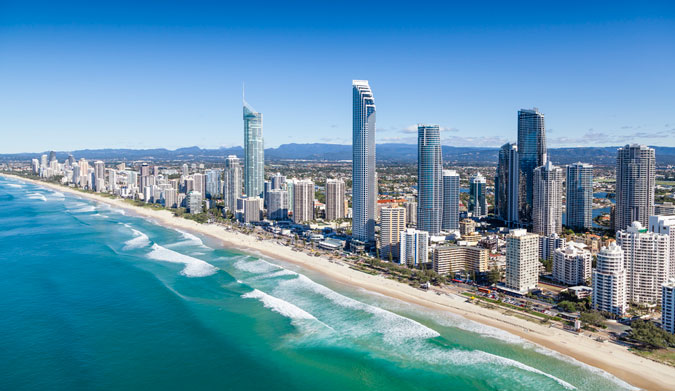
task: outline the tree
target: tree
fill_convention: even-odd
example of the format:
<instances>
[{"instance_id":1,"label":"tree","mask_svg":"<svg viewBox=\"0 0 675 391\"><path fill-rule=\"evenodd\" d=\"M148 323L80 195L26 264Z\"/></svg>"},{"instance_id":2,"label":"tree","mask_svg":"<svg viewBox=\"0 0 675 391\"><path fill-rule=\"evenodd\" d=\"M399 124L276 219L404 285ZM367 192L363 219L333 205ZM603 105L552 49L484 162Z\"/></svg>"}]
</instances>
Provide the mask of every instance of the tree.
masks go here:
<instances>
[{"instance_id":1,"label":"tree","mask_svg":"<svg viewBox=\"0 0 675 391\"><path fill-rule=\"evenodd\" d=\"M629 337L630 338L644 345L648 348L666 348L670 346L675 346L675 335L668 334L665 330L658 328L654 323L640 319L639 319L632 322Z\"/></svg>"},{"instance_id":2,"label":"tree","mask_svg":"<svg viewBox=\"0 0 675 391\"><path fill-rule=\"evenodd\" d=\"M497 267L494 267L489 271L488 276L488 282L490 285L495 284L500 281L501 281L501 274L498 269Z\"/></svg>"},{"instance_id":3,"label":"tree","mask_svg":"<svg viewBox=\"0 0 675 391\"><path fill-rule=\"evenodd\" d=\"M577 307L575 303L568 301L562 301L557 304L557 307L566 312L573 312L577 311Z\"/></svg>"},{"instance_id":4,"label":"tree","mask_svg":"<svg viewBox=\"0 0 675 391\"><path fill-rule=\"evenodd\" d=\"M605 319L599 311L587 311L580 314L580 318L581 322L600 327L604 327Z\"/></svg>"},{"instance_id":5,"label":"tree","mask_svg":"<svg viewBox=\"0 0 675 391\"><path fill-rule=\"evenodd\" d=\"M388 255L389 261L389 262L393 262L393 254L390 248Z\"/></svg>"},{"instance_id":6,"label":"tree","mask_svg":"<svg viewBox=\"0 0 675 391\"><path fill-rule=\"evenodd\" d=\"M552 260L548 259L540 259L540 263L541 263L545 266L546 272L550 273L551 271L552 273L552 268L553 264Z\"/></svg>"}]
</instances>

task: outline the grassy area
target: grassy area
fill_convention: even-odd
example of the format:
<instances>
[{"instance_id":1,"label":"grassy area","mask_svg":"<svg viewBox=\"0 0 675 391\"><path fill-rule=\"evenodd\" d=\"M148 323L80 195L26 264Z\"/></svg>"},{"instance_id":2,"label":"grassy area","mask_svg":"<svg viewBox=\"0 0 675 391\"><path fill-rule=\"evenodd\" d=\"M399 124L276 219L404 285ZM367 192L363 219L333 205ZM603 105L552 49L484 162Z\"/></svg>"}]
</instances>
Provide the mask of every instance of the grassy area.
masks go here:
<instances>
[{"instance_id":1,"label":"grassy area","mask_svg":"<svg viewBox=\"0 0 675 391\"><path fill-rule=\"evenodd\" d=\"M675 367L675 349L670 348L668 349L642 350L643 349L631 349L632 352L638 355L657 362L663 363L667 365Z\"/></svg>"},{"instance_id":2,"label":"grassy area","mask_svg":"<svg viewBox=\"0 0 675 391\"><path fill-rule=\"evenodd\" d=\"M673 186L675 186L675 181L669 181L657 180L656 183L656 185Z\"/></svg>"},{"instance_id":3,"label":"grassy area","mask_svg":"<svg viewBox=\"0 0 675 391\"><path fill-rule=\"evenodd\" d=\"M480 300L486 302L495 304L505 308L511 309L530 314L538 317L544 319L549 320L562 321L562 319L558 317L553 317L540 312L528 309L510 304L506 303L480 296L478 296L468 292L463 292L462 295Z\"/></svg>"}]
</instances>

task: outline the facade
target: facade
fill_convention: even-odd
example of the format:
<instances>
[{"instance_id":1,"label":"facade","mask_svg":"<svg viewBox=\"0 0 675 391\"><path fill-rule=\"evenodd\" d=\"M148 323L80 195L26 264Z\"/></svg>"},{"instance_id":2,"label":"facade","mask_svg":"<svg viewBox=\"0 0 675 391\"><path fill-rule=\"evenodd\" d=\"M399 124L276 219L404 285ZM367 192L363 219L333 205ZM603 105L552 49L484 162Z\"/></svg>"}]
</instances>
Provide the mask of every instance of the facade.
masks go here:
<instances>
[{"instance_id":1,"label":"facade","mask_svg":"<svg viewBox=\"0 0 675 391\"><path fill-rule=\"evenodd\" d=\"M400 235L406 228L406 210L402 207L385 207L380 209L380 225L379 248L380 258L387 260L396 260L400 258L399 249L400 251Z\"/></svg>"},{"instance_id":2,"label":"facade","mask_svg":"<svg viewBox=\"0 0 675 391\"><path fill-rule=\"evenodd\" d=\"M418 125L418 195L417 228L426 231L431 235L436 235L440 233L442 222L443 194L442 163L442 156L440 138L440 129L438 125Z\"/></svg>"},{"instance_id":3,"label":"facade","mask_svg":"<svg viewBox=\"0 0 675 391\"><path fill-rule=\"evenodd\" d=\"M198 214L203 212L202 202L203 203L202 193L198 191L192 191L187 194L187 208L190 214ZM146 189L148 188L150 187L146 187ZM146 201L147 203L147 198Z\"/></svg>"},{"instance_id":4,"label":"facade","mask_svg":"<svg viewBox=\"0 0 675 391\"><path fill-rule=\"evenodd\" d=\"M253 223L258 222L262 220L263 199L259 197L247 197L242 200L243 206L243 210L242 219L244 223Z\"/></svg>"},{"instance_id":5,"label":"facade","mask_svg":"<svg viewBox=\"0 0 675 391\"><path fill-rule=\"evenodd\" d=\"M236 211L236 200L242 196L242 173L240 163L240 159L234 155L230 155L225 160L225 165L223 185L223 191L224 205L226 209L233 213Z\"/></svg>"},{"instance_id":6,"label":"facade","mask_svg":"<svg viewBox=\"0 0 675 391\"><path fill-rule=\"evenodd\" d=\"M566 189L566 226L575 230L584 230L592 228L593 178L593 165L578 162L567 166Z\"/></svg>"},{"instance_id":7,"label":"facade","mask_svg":"<svg viewBox=\"0 0 675 391\"><path fill-rule=\"evenodd\" d=\"M105 190L105 163L99 160L94 163L94 179L95 177L94 186L96 192L101 192Z\"/></svg>"},{"instance_id":8,"label":"facade","mask_svg":"<svg viewBox=\"0 0 675 391\"><path fill-rule=\"evenodd\" d=\"M563 182L564 178L562 169L553 165L549 160L545 165L539 167L534 170L533 183L534 187L532 217L533 227L532 232L547 236L553 233L562 233L562 210Z\"/></svg>"},{"instance_id":9,"label":"facade","mask_svg":"<svg viewBox=\"0 0 675 391\"><path fill-rule=\"evenodd\" d=\"M518 191L519 201L519 223L526 225L531 223L532 217L534 186L534 170L547 162L547 156L544 115L536 108L532 109L521 109L518 113L518 143L517 147L519 159L518 170L519 168L519 187Z\"/></svg>"},{"instance_id":10,"label":"facade","mask_svg":"<svg viewBox=\"0 0 675 391\"><path fill-rule=\"evenodd\" d=\"M244 134L244 193L249 197L262 197L264 188L264 153L263 130L263 121L262 114L256 111L244 101L243 106Z\"/></svg>"},{"instance_id":11,"label":"facade","mask_svg":"<svg viewBox=\"0 0 675 391\"><path fill-rule=\"evenodd\" d=\"M459 271L481 273L488 271L489 250L483 248L472 246L439 246L433 249L433 270L438 273L444 275L453 275Z\"/></svg>"},{"instance_id":12,"label":"facade","mask_svg":"<svg viewBox=\"0 0 675 391\"><path fill-rule=\"evenodd\" d=\"M626 283L627 285L627 277L626 270L624 266L624 251L613 241L608 247L604 247L597 253L597 264L592 276L592 305L594 310L608 312L619 316L623 316L628 308Z\"/></svg>"},{"instance_id":13,"label":"facade","mask_svg":"<svg viewBox=\"0 0 675 391\"><path fill-rule=\"evenodd\" d=\"M293 219L294 222L299 223L310 221L314 219L314 183L310 180L300 180L295 182L294 186Z\"/></svg>"},{"instance_id":14,"label":"facade","mask_svg":"<svg viewBox=\"0 0 675 391\"><path fill-rule=\"evenodd\" d=\"M222 188L221 178L222 174L221 170L216 169L206 170L205 177L206 182L205 187L207 197L212 198L216 198L221 196Z\"/></svg>"},{"instance_id":15,"label":"facade","mask_svg":"<svg viewBox=\"0 0 675 391\"><path fill-rule=\"evenodd\" d=\"M203 197L206 193L206 179L204 175L200 173L194 173L193 176L194 186L194 190L200 192Z\"/></svg>"},{"instance_id":16,"label":"facade","mask_svg":"<svg viewBox=\"0 0 675 391\"><path fill-rule=\"evenodd\" d=\"M177 206L177 193L175 189L167 189L162 193L163 195L163 202L162 202L165 208L176 208Z\"/></svg>"},{"instance_id":17,"label":"facade","mask_svg":"<svg viewBox=\"0 0 675 391\"><path fill-rule=\"evenodd\" d=\"M668 274L668 278L675 278L675 216L650 216L648 228L649 232L665 235L668 235L670 242L670 265Z\"/></svg>"},{"instance_id":18,"label":"facade","mask_svg":"<svg viewBox=\"0 0 675 391\"><path fill-rule=\"evenodd\" d=\"M486 197L486 179L478 172L476 175L470 178L470 191L469 206L468 210L473 214L473 216L478 218L487 216L488 212Z\"/></svg>"},{"instance_id":19,"label":"facade","mask_svg":"<svg viewBox=\"0 0 675 391\"><path fill-rule=\"evenodd\" d=\"M443 170L442 180L443 186L442 224L441 226L442 230L447 231L459 229L459 205L460 201L459 197L460 191L460 178L458 173L453 170Z\"/></svg>"},{"instance_id":20,"label":"facade","mask_svg":"<svg viewBox=\"0 0 675 391\"><path fill-rule=\"evenodd\" d=\"M415 201L408 201L403 205L406 209L406 222L407 226L412 227L416 226L417 218L417 202Z\"/></svg>"},{"instance_id":21,"label":"facade","mask_svg":"<svg viewBox=\"0 0 675 391\"><path fill-rule=\"evenodd\" d=\"M554 279L564 284L573 286L584 285L590 281L591 275L592 258L591 253L583 248L586 246L571 242L564 248L556 249L553 256L553 279Z\"/></svg>"},{"instance_id":22,"label":"facade","mask_svg":"<svg viewBox=\"0 0 675 391\"><path fill-rule=\"evenodd\" d=\"M639 221L643 226L647 226L649 216L653 214L654 206L655 172L655 150L643 145L633 144L624 146L618 150L616 166L616 203L614 221L614 227L615 231L624 230L635 221Z\"/></svg>"},{"instance_id":23,"label":"facade","mask_svg":"<svg viewBox=\"0 0 675 391\"><path fill-rule=\"evenodd\" d=\"M354 239L364 242L375 242L375 208L377 197L375 155L375 138L376 108L373 95L367 80L353 80L353 145L352 192L352 235Z\"/></svg>"},{"instance_id":24,"label":"facade","mask_svg":"<svg viewBox=\"0 0 675 391\"><path fill-rule=\"evenodd\" d=\"M662 285L662 298L661 302L662 318L661 323L664 330L669 333L674 334L675 332L675 279L671 279Z\"/></svg>"},{"instance_id":25,"label":"facade","mask_svg":"<svg viewBox=\"0 0 675 391\"><path fill-rule=\"evenodd\" d=\"M346 214L345 207L345 185L343 179L328 179L325 186L326 196L326 220L333 221L340 219L344 219Z\"/></svg>"},{"instance_id":26,"label":"facade","mask_svg":"<svg viewBox=\"0 0 675 391\"><path fill-rule=\"evenodd\" d=\"M507 244L506 261L506 288L522 293L526 293L530 290L536 288L538 282L539 268L540 263L538 257L538 236L528 232L524 229L512 229L506 239Z\"/></svg>"},{"instance_id":27,"label":"facade","mask_svg":"<svg viewBox=\"0 0 675 391\"><path fill-rule=\"evenodd\" d=\"M270 220L284 220L288 219L288 191L279 189L275 189L268 192L268 202L267 215Z\"/></svg>"},{"instance_id":28,"label":"facade","mask_svg":"<svg viewBox=\"0 0 675 391\"><path fill-rule=\"evenodd\" d=\"M518 202L519 174L518 163L519 165L518 149L516 144L507 143L500 148L497 172L495 180L495 214L499 216L508 226L513 226L517 224L518 220Z\"/></svg>"},{"instance_id":29,"label":"facade","mask_svg":"<svg viewBox=\"0 0 675 391\"><path fill-rule=\"evenodd\" d=\"M661 285L667 281L670 270L670 239L668 235L649 232L644 228L640 222L636 221L625 230L617 231L616 236L617 243L624 252L624 262L627 273L627 300L632 303L652 305L660 303Z\"/></svg>"},{"instance_id":30,"label":"facade","mask_svg":"<svg viewBox=\"0 0 675 391\"><path fill-rule=\"evenodd\" d=\"M554 233L547 236L539 236L539 259L552 260L554 254L557 249L565 248L566 244L566 239L561 237L556 233Z\"/></svg>"},{"instance_id":31,"label":"facade","mask_svg":"<svg viewBox=\"0 0 675 391\"><path fill-rule=\"evenodd\" d=\"M428 232L409 228L400 233L400 252L399 263L407 265L409 267L417 267L428 262L428 248L429 236Z\"/></svg>"}]
</instances>

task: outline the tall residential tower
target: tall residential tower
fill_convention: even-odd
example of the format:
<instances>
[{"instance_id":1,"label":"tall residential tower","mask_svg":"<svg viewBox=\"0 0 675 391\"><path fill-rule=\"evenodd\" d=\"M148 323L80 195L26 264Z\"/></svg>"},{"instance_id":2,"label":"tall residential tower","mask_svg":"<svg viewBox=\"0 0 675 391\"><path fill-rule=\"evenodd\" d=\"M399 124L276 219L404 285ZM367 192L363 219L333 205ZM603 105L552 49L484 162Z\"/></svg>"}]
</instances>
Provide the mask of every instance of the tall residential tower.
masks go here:
<instances>
[{"instance_id":1,"label":"tall residential tower","mask_svg":"<svg viewBox=\"0 0 675 391\"><path fill-rule=\"evenodd\" d=\"M442 175L442 157L440 137L440 130L438 125L418 125L418 198L417 229L426 231L431 235L437 235L441 229L443 200L442 193L443 188Z\"/></svg>"},{"instance_id":2,"label":"tall residential tower","mask_svg":"<svg viewBox=\"0 0 675 391\"><path fill-rule=\"evenodd\" d=\"M352 180L352 208L353 212L352 225L352 234L353 238L360 241L374 243L375 239L375 207L377 198L375 156L375 140L376 108L373 95L367 80L353 80L353 157Z\"/></svg>"},{"instance_id":3,"label":"tall residential tower","mask_svg":"<svg viewBox=\"0 0 675 391\"><path fill-rule=\"evenodd\" d=\"M244 192L249 197L262 197L264 188L264 152L263 133L262 114L255 111L244 99L243 104L244 134Z\"/></svg>"},{"instance_id":4,"label":"tall residential tower","mask_svg":"<svg viewBox=\"0 0 675 391\"><path fill-rule=\"evenodd\" d=\"M517 146L519 158L519 219L522 224L527 224L531 223L532 217L533 197L534 189L533 179L534 175L534 169L545 164L547 159L544 115L535 108L531 110L521 109L518 113L518 146Z\"/></svg>"}]
</instances>

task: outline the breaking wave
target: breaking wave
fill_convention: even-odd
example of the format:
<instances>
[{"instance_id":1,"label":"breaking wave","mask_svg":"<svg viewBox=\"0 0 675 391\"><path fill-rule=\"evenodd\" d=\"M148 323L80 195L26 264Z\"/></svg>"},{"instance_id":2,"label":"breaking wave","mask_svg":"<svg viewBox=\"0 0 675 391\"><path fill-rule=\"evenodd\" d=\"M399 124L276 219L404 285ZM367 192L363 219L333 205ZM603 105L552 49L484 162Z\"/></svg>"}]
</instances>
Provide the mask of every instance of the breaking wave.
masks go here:
<instances>
[{"instance_id":1,"label":"breaking wave","mask_svg":"<svg viewBox=\"0 0 675 391\"><path fill-rule=\"evenodd\" d=\"M152 244L152 251L146 255L151 259L173 263L180 263L185 265L185 268L180 273L188 277L204 277L214 274L218 269L212 265L202 260L185 255L155 244Z\"/></svg>"}]
</instances>

